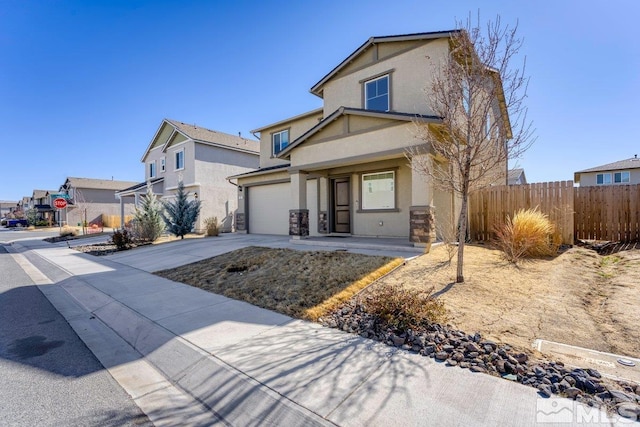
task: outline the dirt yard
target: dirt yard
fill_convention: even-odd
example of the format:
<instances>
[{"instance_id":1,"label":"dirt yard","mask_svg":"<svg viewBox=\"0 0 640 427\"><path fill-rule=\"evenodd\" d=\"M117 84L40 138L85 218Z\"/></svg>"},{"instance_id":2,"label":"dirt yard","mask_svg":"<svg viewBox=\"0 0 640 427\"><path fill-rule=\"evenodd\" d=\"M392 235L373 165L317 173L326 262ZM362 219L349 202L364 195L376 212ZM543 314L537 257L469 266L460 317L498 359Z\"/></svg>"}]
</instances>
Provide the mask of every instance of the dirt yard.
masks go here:
<instances>
[{"instance_id":1,"label":"dirt yard","mask_svg":"<svg viewBox=\"0 0 640 427\"><path fill-rule=\"evenodd\" d=\"M537 338L635 357L640 354L640 250L636 249L603 256L590 249L575 247L552 259L530 260L515 266L503 260L500 252L484 246L467 245L465 252L465 284L452 284L455 277L455 259L451 266L446 265L447 255L444 246L434 247L430 253L414 259L372 285L381 286L393 283L428 289L432 286L445 303L451 325L468 333L480 332L483 337L528 350ZM380 275L392 259L339 252L308 252L250 247L196 263L158 273L162 276L297 317L314 318L307 313L309 309L339 294L343 302L364 286L349 289L349 284L375 271Z\"/></svg>"},{"instance_id":2,"label":"dirt yard","mask_svg":"<svg viewBox=\"0 0 640 427\"><path fill-rule=\"evenodd\" d=\"M341 300L346 300L359 290L387 272L402 261L387 257L369 256L345 252L316 251L312 252L258 247L249 247L173 269L157 272L160 276L184 283L295 317L304 318L314 318L313 309L336 296L342 295Z\"/></svg>"},{"instance_id":3,"label":"dirt yard","mask_svg":"<svg viewBox=\"0 0 640 427\"><path fill-rule=\"evenodd\" d=\"M465 284L453 284L455 276L455 258L451 266L446 265L447 255L444 246L434 247L430 254L418 257L383 279L376 286L393 283L426 288L435 286L435 291L444 301L449 312L450 324L469 333L478 332L491 339L529 349L534 339L539 338L639 358L640 349L640 250L625 251L603 257L588 249L575 247L552 259L524 261L521 265L515 266L503 260L500 252L483 246L467 245L465 251Z\"/></svg>"}]
</instances>

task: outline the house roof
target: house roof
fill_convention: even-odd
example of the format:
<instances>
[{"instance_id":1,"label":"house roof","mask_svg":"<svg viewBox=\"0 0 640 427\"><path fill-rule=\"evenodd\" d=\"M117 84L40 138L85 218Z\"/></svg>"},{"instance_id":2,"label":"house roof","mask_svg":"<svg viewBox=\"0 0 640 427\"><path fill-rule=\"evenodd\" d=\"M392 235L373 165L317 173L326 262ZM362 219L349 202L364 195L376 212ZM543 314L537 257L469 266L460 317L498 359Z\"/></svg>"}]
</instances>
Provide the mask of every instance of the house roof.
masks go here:
<instances>
[{"instance_id":1,"label":"house roof","mask_svg":"<svg viewBox=\"0 0 640 427\"><path fill-rule=\"evenodd\" d=\"M444 31L428 32L398 35L371 37L353 52L337 66L326 75L310 89L311 93L316 95L322 98L322 88L325 83L338 73L358 56L371 46L377 44L389 42L435 39L451 37L452 34L462 30L450 30Z\"/></svg>"},{"instance_id":2,"label":"house roof","mask_svg":"<svg viewBox=\"0 0 640 427\"><path fill-rule=\"evenodd\" d=\"M56 191L54 190L40 190L34 189L33 191L32 198L34 199L38 199L46 197L48 193L53 193Z\"/></svg>"},{"instance_id":3,"label":"house roof","mask_svg":"<svg viewBox=\"0 0 640 427\"><path fill-rule=\"evenodd\" d=\"M313 110L312 110L280 121L266 125L251 131L251 133L261 132L263 130L268 128L275 127L300 119L313 115L319 114L323 112L323 108L318 108Z\"/></svg>"},{"instance_id":4,"label":"house roof","mask_svg":"<svg viewBox=\"0 0 640 427\"><path fill-rule=\"evenodd\" d=\"M147 184L153 185L159 182L164 181L164 177L160 177L158 178L152 179L148 181L137 183L129 187L120 190L115 193L121 194L128 193L135 193L136 191L141 189L147 186Z\"/></svg>"},{"instance_id":5,"label":"house roof","mask_svg":"<svg viewBox=\"0 0 640 427\"><path fill-rule=\"evenodd\" d=\"M251 176L260 175L272 172L277 170L289 168L291 164L284 164L262 168L253 171L247 172L240 174L227 177L227 179L232 179Z\"/></svg>"},{"instance_id":6,"label":"house roof","mask_svg":"<svg viewBox=\"0 0 640 427\"><path fill-rule=\"evenodd\" d=\"M514 183L518 180L521 176L526 178L524 173L524 169L522 168L516 168L508 170L507 181L509 184Z\"/></svg>"},{"instance_id":7,"label":"house roof","mask_svg":"<svg viewBox=\"0 0 640 427\"><path fill-rule=\"evenodd\" d=\"M346 107L340 107L316 125L295 140L277 155L278 158L286 157L291 150L302 143L338 118L344 115L351 115L373 117L383 118L401 121L411 121L416 120L420 121L437 123L441 121L441 117L427 115L423 115L411 113L385 112Z\"/></svg>"},{"instance_id":8,"label":"house roof","mask_svg":"<svg viewBox=\"0 0 640 427\"><path fill-rule=\"evenodd\" d=\"M633 169L640 168L640 159L637 155L631 158L610 163L599 166L594 167L576 172L576 174L590 172L609 171L616 170L620 170Z\"/></svg>"},{"instance_id":9,"label":"house roof","mask_svg":"<svg viewBox=\"0 0 640 427\"><path fill-rule=\"evenodd\" d=\"M200 143L222 147L253 154L259 155L260 149L259 141L249 139L212 130L198 126L194 124L188 124L180 121L164 118L161 123L142 156L141 160L143 163L147 155L156 145L157 138L160 136L165 124L174 128L174 130L162 147L162 151L166 151L176 132L187 138Z\"/></svg>"},{"instance_id":10,"label":"house roof","mask_svg":"<svg viewBox=\"0 0 640 427\"><path fill-rule=\"evenodd\" d=\"M165 119L165 121L173 125L176 129L187 137L195 141L222 145L230 148L239 149L256 153L260 152L259 142L238 136L216 131L190 124L170 119Z\"/></svg>"},{"instance_id":11,"label":"house roof","mask_svg":"<svg viewBox=\"0 0 640 427\"><path fill-rule=\"evenodd\" d=\"M86 178L68 177L65 182L61 187L61 189L70 187L83 189L84 188L89 189L112 190L121 190L135 184L135 182L129 181L125 181L109 180Z\"/></svg>"}]
</instances>

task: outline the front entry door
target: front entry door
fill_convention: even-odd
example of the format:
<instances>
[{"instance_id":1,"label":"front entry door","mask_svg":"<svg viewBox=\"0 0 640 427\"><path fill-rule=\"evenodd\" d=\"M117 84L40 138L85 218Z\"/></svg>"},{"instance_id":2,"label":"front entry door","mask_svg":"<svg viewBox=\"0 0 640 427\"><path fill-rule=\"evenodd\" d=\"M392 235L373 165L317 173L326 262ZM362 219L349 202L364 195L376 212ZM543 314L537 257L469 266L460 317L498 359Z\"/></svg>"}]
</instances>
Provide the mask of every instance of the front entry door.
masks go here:
<instances>
[{"instance_id":1,"label":"front entry door","mask_svg":"<svg viewBox=\"0 0 640 427\"><path fill-rule=\"evenodd\" d=\"M351 233L350 220L350 178L345 178L333 179L333 204L334 208L333 223L334 226L332 231L339 233Z\"/></svg>"}]
</instances>

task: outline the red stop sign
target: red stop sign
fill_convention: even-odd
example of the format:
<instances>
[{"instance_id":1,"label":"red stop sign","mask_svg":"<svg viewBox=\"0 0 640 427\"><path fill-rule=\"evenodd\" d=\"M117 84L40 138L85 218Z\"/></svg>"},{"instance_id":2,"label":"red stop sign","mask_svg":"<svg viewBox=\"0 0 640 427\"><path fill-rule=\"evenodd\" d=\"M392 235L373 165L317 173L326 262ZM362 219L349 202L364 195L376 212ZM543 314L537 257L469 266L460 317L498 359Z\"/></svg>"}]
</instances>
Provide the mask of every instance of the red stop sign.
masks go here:
<instances>
[{"instance_id":1,"label":"red stop sign","mask_svg":"<svg viewBox=\"0 0 640 427\"><path fill-rule=\"evenodd\" d=\"M53 200L53 204L55 208L59 209L63 209L67 207L67 201L63 198L57 198Z\"/></svg>"}]
</instances>

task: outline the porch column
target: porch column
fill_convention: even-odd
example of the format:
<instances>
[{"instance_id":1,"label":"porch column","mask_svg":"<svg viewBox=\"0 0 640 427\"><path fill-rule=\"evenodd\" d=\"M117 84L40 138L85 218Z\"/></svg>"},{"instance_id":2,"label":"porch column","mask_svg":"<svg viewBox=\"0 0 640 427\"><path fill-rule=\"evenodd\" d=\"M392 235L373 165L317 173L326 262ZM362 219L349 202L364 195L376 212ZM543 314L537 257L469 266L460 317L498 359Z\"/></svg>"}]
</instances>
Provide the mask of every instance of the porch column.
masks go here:
<instances>
[{"instance_id":1,"label":"porch column","mask_svg":"<svg viewBox=\"0 0 640 427\"><path fill-rule=\"evenodd\" d=\"M410 241L417 247L426 247L428 252L431 245L436 239L435 208L433 205L433 187L429 177L417 172L413 166L418 162L424 161L426 155L421 155L412 157L412 165L411 204L409 212Z\"/></svg>"},{"instance_id":2,"label":"porch column","mask_svg":"<svg viewBox=\"0 0 640 427\"><path fill-rule=\"evenodd\" d=\"M290 174L291 179L292 207L289 212L289 235L293 236L293 239L302 239L309 235L309 213L306 202L307 200L307 186L306 182L307 178L307 173L303 172L294 172Z\"/></svg>"},{"instance_id":3,"label":"porch column","mask_svg":"<svg viewBox=\"0 0 640 427\"><path fill-rule=\"evenodd\" d=\"M124 197L120 195L118 195L120 207L120 229L124 229L125 225L125 218L124 201Z\"/></svg>"}]
</instances>

